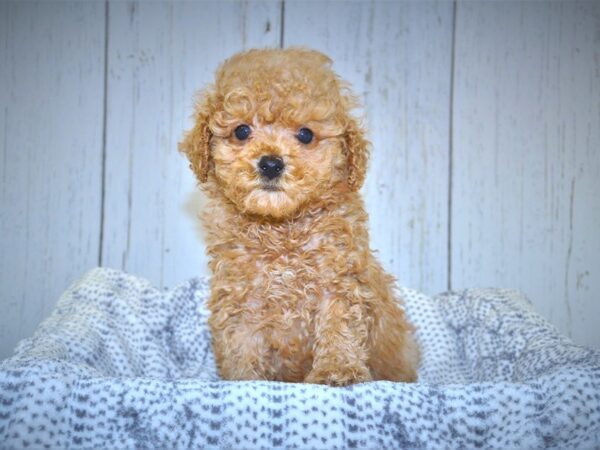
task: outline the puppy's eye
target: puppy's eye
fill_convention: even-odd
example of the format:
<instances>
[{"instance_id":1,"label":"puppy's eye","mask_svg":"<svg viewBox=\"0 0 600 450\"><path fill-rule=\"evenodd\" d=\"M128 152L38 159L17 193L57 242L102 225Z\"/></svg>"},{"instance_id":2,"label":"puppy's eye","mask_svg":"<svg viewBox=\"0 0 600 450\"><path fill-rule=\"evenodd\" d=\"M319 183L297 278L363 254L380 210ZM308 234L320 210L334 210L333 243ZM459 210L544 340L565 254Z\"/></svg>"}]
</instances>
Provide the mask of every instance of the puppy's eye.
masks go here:
<instances>
[{"instance_id":1,"label":"puppy's eye","mask_svg":"<svg viewBox=\"0 0 600 450\"><path fill-rule=\"evenodd\" d=\"M251 133L251 129L248 125L244 124L237 126L234 132L237 139L241 141L245 140L249 137Z\"/></svg>"},{"instance_id":2,"label":"puppy's eye","mask_svg":"<svg viewBox=\"0 0 600 450\"><path fill-rule=\"evenodd\" d=\"M313 133L310 129L306 128L301 128L298 132L296 136L299 141L304 144L309 144L313 139L314 135Z\"/></svg>"}]
</instances>

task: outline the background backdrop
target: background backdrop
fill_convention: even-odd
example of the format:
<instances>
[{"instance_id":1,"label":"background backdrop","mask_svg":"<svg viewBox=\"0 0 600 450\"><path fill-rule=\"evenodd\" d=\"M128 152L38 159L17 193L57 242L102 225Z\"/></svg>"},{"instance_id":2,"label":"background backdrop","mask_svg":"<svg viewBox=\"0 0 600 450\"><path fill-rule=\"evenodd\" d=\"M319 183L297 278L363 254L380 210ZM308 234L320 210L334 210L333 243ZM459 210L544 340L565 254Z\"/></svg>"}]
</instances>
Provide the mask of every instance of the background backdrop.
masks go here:
<instances>
[{"instance_id":1,"label":"background backdrop","mask_svg":"<svg viewBox=\"0 0 600 450\"><path fill-rule=\"evenodd\" d=\"M600 2L529 2L299 2L287 0L264 2L93 2L0 2L0 358L8 357L18 340L31 334L39 322L49 314L61 292L88 269L102 264L146 277L158 286L172 286L192 276L207 273L202 237L196 217L203 200L176 143L190 126L194 92L211 80L218 63L235 52L250 47L305 45L324 51L333 58L336 71L351 82L365 104L364 112L374 149L364 193L370 214L372 243L385 267L406 284L430 294L463 287L492 286L521 289L530 297L538 311L578 343L600 348Z\"/></svg>"}]
</instances>

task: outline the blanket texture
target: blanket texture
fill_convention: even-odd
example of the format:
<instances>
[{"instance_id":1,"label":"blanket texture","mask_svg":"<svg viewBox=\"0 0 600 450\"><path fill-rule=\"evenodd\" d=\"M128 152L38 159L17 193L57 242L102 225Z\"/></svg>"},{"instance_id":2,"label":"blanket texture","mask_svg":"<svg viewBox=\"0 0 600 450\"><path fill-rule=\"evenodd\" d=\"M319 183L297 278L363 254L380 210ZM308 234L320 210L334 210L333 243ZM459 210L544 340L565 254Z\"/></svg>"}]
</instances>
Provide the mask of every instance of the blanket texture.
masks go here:
<instances>
[{"instance_id":1,"label":"blanket texture","mask_svg":"<svg viewBox=\"0 0 600 450\"><path fill-rule=\"evenodd\" d=\"M134 448L262 448L285 447L308 448L600 448L600 353L573 344L533 311L527 300L517 292L497 289L481 289L447 293L431 298L410 289L398 288L406 303L406 312L417 328L423 355L418 384L372 382L343 388L270 382L227 382L219 380L211 349L205 304L208 293L207 279L193 279L171 290L158 290L144 280L115 270L94 269L64 293L51 316L40 325L34 336L19 343L14 356L0 364L0 447L5 448Z\"/></svg>"}]
</instances>

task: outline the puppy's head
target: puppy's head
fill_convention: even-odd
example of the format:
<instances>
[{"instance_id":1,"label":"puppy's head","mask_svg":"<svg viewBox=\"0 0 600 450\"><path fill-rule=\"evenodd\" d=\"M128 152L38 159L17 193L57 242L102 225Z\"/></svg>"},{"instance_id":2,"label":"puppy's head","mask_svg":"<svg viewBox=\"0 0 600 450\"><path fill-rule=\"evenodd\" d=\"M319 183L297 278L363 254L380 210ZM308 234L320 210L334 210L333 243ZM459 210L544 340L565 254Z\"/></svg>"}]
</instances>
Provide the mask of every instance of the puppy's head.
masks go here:
<instances>
[{"instance_id":1,"label":"puppy's head","mask_svg":"<svg viewBox=\"0 0 600 450\"><path fill-rule=\"evenodd\" d=\"M331 60L319 52L303 49L267 50L252 50L234 55L219 68L214 85L202 92L196 107L194 126L185 136L179 148L190 159L190 166L201 183L209 181L242 212L280 219L294 215L301 208L334 196L342 191L357 191L363 183L368 155L368 143L360 126L350 114L356 103L347 86L331 69Z\"/></svg>"}]
</instances>

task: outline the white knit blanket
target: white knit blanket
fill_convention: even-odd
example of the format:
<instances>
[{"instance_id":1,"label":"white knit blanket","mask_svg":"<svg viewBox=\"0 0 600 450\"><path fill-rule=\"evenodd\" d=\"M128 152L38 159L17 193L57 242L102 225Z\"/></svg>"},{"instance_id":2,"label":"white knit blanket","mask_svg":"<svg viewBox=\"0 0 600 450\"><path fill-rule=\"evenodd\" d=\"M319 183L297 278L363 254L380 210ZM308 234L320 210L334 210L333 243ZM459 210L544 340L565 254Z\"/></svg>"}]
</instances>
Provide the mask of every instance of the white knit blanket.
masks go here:
<instances>
[{"instance_id":1,"label":"white knit blanket","mask_svg":"<svg viewBox=\"0 0 600 450\"><path fill-rule=\"evenodd\" d=\"M479 289L448 293L431 298L410 289L398 288L406 303L406 311L417 328L424 357L417 384L373 382L343 388L271 382L224 382L216 374L206 319L207 279L193 279L171 290L158 290L144 280L115 270L93 269L65 292L51 316L41 324L34 336L19 343L14 356L0 364L0 448L176 449L183 448L269 448L280 447L311 448L600 448L600 353L573 344L533 311L529 303L518 292L496 289Z\"/></svg>"}]
</instances>

